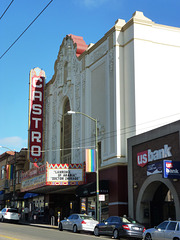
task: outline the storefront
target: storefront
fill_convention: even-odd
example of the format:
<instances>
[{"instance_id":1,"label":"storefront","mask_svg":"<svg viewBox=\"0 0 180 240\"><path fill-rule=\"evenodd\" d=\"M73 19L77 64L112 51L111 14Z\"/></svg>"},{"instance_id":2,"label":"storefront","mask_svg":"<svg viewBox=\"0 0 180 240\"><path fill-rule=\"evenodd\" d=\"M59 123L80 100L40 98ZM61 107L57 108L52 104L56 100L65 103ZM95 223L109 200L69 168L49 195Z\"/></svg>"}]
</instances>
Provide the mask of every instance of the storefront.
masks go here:
<instances>
[{"instance_id":1,"label":"storefront","mask_svg":"<svg viewBox=\"0 0 180 240\"><path fill-rule=\"evenodd\" d=\"M178 220L180 219L180 156L180 121L175 122L156 129L136 136L128 139L128 197L129 215L138 221L148 226L154 226L166 219L170 218Z\"/></svg>"},{"instance_id":2,"label":"storefront","mask_svg":"<svg viewBox=\"0 0 180 240\"><path fill-rule=\"evenodd\" d=\"M78 187L76 190L76 194L79 198L80 196L80 201L81 205L80 210L81 213L85 213L94 217L95 219L96 217L96 182L92 182ZM100 219L106 219L108 216L109 218L109 181L107 180L101 180L99 183L99 193L100 213Z\"/></svg>"},{"instance_id":3,"label":"storefront","mask_svg":"<svg viewBox=\"0 0 180 240\"><path fill-rule=\"evenodd\" d=\"M75 194L75 190L79 185L84 183L84 177L85 173L84 164L51 164L45 163L47 164L42 166L33 168L22 174L22 178L21 191L25 193L24 198L24 207L28 207L29 213L29 217L30 221L51 223L52 216L57 224L58 211L61 215L61 219L68 217L71 213L75 212L79 212L79 206L80 208L79 199Z\"/></svg>"},{"instance_id":4,"label":"storefront","mask_svg":"<svg viewBox=\"0 0 180 240\"><path fill-rule=\"evenodd\" d=\"M10 193L6 193L2 190L1 192L0 190L0 209L4 208L5 207L10 207L10 203L12 203L10 201L12 197L12 194Z\"/></svg>"},{"instance_id":5,"label":"storefront","mask_svg":"<svg viewBox=\"0 0 180 240\"><path fill-rule=\"evenodd\" d=\"M127 190L127 165L119 165L106 168L99 170L99 198L100 216L100 220L106 219L110 216L115 215L121 216L128 213ZM96 218L96 202L97 198L96 191L96 173L87 173L86 176L86 184L79 186L76 190L76 196L80 198L80 212L89 214Z\"/></svg>"}]
</instances>

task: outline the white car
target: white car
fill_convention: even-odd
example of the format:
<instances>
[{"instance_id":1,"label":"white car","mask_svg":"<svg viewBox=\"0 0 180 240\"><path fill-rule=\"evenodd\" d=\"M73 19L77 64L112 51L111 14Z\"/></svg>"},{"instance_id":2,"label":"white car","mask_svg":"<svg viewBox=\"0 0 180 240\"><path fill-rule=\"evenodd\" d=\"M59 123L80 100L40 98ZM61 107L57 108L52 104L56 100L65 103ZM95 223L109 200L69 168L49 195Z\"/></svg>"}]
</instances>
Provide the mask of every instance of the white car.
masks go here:
<instances>
[{"instance_id":1,"label":"white car","mask_svg":"<svg viewBox=\"0 0 180 240\"><path fill-rule=\"evenodd\" d=\"M146 240L180 240L180 221L174 221L168 220L161 223L156 227L148 229L143 233L143 239Z\"/></svg>"},{"instance_id":2,"label":"white car","mask_svg":"<svg viewBox=\"0 0 180 240\"><path fill-rule=\"evenodd\" d=\"M0 221L4 222L5 221L14 221L19 222L20 218L21 215L19 214L17 209L15 208L3 208L0 212Z\"/></svg>"},{"instance_id":3,"label":"white car","mask_svg":"<svg viewBox=\"0 0 180 240\"><path fill-rule=\"evenodd\" d=\"M93 232L96 225L97 223L98 225L98 221L94 220L94 218L88 215L84 214L73 214L68 217L68 218L61 221L60 220L59 229L60 231L65 230L70 230L74 232L75 233L81 231L88 231Z\"/></svg>"}]
</instances>

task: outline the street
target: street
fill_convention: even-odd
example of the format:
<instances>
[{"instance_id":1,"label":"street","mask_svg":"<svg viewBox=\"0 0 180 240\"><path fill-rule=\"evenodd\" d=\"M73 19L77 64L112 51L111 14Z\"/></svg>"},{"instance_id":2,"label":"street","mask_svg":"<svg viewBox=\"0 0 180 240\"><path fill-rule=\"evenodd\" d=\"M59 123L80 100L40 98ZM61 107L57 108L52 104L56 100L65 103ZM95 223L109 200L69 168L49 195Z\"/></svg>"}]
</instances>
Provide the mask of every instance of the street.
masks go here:
<instances>
[{"instance_id":1,"label":"street","mask_svg":"<svg viewBox=\"0 0 180 240\"><path fill-rule=\"evenodd\" d=\"M86 240L99 240L104 239L108 240L109 239L111 240L111 237L96 237L92 234L84 233L75 233L67 231L62 231L62 232L57 229L44 228L27 225L16 224L8 223L0 223L0 240L9 240L7 239L14 240L60 240L58 239L65 240L70 240L68 239L75 240L84 240L86 237Z\"/></svg>"}]
</instances>

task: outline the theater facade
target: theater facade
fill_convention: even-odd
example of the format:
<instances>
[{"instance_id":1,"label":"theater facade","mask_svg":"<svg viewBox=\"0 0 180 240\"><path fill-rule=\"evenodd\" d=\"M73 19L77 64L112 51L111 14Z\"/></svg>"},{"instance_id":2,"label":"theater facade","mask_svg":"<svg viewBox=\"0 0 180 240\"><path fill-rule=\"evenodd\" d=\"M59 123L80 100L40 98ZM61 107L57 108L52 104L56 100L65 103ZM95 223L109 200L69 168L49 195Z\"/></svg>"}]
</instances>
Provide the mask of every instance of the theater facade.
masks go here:
<instances>
[{"instance_id":1,"label":"theater facade","mask_svg":"<svg viewBox=\"0 0 180 240\"><path fill-rule=\"evenodd\" d=\"M31 167L39 167L50 163L54 171L51 181L35 188L30 186L29 191L39 194L44 194L44 204L49 209L53 209L57 215L58 210L62 213L62 218L73 212L85 212L96 217L97 209L97 197L96 193L97 173L84 173L83 181L63 181L62 170L57 170L60 166L68 169L70 165L85 164L85 149L96 149L98 153L99 192L101 196L100 201L100 214L102 218L112 215L119 215L128 214L128 183L132 176L127 174L128 159L127 154L127 139L135 135L154 128L154 126L164 126L164 115L169 111L168 123L178 119L176 103L180 100L179 90L180 83L177 77L180 73L179 63L180 49L180 29L157 24L140 12L136 11L128 22L119 18L112 27L94 44L85 42L85 38L69 34L64 37L60 46L54 66L54 74L51 80L46 82L44 71L34 69L31 73L33 77L31 88L34 92L31 96L30 113L31 118L29 128L30 137L28 150L31 155L28 159L32 162ZM170 151L170 143L165 143L156 150L163 149L168 155ZM29 183L25 177L24 187ZM38 178L47 180L47 175ZM174 97L166 98L172 92ZM141 114L145 109L149 114ZM138 149L139 153L147 150ZM158 96L159 101L151 95ZM144 162L142 154L139 159ZM171 84L163 84L170 81L171 76ZM130 191L129 202L132 194ZM165 59L162 53L166 53ZM141 170L145 169L138 165ZM35 179L29 182L34 183ZM69 115L69 111L74 114Z\"/></svg>"}]
</instances>

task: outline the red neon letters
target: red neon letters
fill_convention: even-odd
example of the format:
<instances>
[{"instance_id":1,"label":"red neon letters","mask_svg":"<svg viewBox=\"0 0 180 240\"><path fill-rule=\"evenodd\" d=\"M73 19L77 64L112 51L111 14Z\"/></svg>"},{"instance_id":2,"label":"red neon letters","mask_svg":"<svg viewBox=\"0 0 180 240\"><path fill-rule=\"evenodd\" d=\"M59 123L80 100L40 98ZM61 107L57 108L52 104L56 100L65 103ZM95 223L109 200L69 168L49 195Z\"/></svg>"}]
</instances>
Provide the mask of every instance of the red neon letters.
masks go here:
<instances>
[{"instance_id":1,"label":"red neon letters","mask_svg":"<svg viewBox=\"0 0 180 240\"><path fill-rule=\"evenodd\" d=\"M29 116L30 120L29 135L29 147L30 151L29 156L29 160L32 162L38 162L42 161L42 156L43 136L43 112L44 92L44 83L45 79L44 74L45 76L44 71L41 71L37 77L35 70L31 70L30 83L30 103Z\"/></svg>"}]
</instances>

